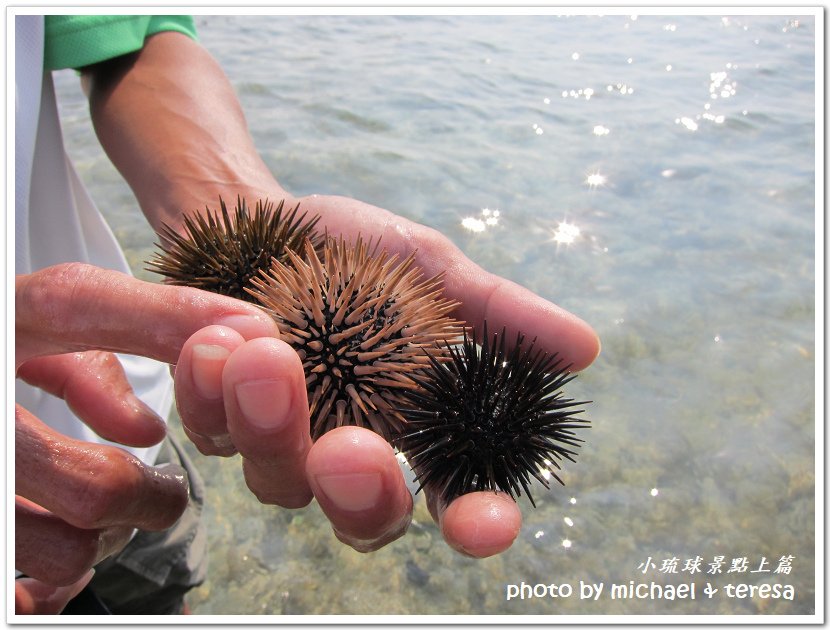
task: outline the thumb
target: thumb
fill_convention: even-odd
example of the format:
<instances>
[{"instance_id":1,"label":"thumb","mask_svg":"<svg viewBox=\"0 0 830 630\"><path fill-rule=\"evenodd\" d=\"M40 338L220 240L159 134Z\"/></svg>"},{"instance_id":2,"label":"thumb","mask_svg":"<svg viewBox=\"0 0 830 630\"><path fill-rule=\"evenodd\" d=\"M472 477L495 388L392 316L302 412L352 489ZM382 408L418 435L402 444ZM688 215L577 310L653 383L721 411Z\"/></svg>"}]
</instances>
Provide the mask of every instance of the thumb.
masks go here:
<instances>
[{"instance_id":1,"label":"thumb","mask_svg":"<svg viewBox=\"0 0 830 630\"><path fill-rule=\"evenodd\" d=\"M125 274L80 263L66 263L16 277L15 295L16 369L29 359L38 356L97 349L140 355L174 364L185 341L196 331L210 324L221 324L235 329L246 339L264 336L278 337L278 328L271 318L257 307L240 300L191 288L157 284L141 281Z\"/></svg>"}]
</instances>

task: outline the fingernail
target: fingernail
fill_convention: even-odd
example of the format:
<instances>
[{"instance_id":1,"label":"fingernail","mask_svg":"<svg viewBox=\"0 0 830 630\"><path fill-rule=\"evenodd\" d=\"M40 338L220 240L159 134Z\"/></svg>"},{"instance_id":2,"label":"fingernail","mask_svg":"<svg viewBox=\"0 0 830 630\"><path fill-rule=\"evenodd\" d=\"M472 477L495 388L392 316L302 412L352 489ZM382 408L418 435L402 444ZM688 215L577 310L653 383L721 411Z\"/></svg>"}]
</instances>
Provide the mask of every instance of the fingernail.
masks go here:
<instances>
[{"instance_id":1,"label":"fingernail","mask_svg":"<svg viewBox=\"0 0 830 630\"><path fill-rule=\"evenodd\" d=\"M150 475L155 476L158 481L164 483L168 483L172 482L185 488L189 498L190 495L190 485L186 470L179 465L168 462L147 469Z\"/></svg>"},{"instance_id":2,"label":"fingernail","mask_svg":"<svg viewBox=\"0 0 830 630\"><path fill-rule=\"evenodd\" d=\"M345 511L352 512L364 511L375 507L379 501L382 490L382 478L380 473L356 473L341 475L334 474L324 475L318 475L315 479L326 498L338 508Z\"/></svg>"},{"instance_id":3,"label":"fingernail","mask_svg":"<svg viewBox=\"0 0 830 630\"><path fill-rule=\"evenodd\" d=\"M291 384L287 379L263 379L243 382L235 386L238 407L250 424L265 429L280 429L289 421L289 413L292 403L292 389Z\"/></svg>"},{"instance_id":4,"label":"fingernail","mask_svg":"<svg viewBox=\"0 0 830 630\"><path fill-rule=\"evenodd\" d=\"M199 395L208 400L214 400L220 398L222 394L222 371L230 352L226 347L212 344L195 344L192 349L192 377L195 389Z\"/></svg>"},{"instance_id":5,"label":"fingernail","mask_svg":"<svg viewBox=\"0 0 830 630\"><path fill-rule=\"evenodd\" d=\"M180 483L187 482L187 474L185 469L179 465L168 462L160 464L149 469L151 471L167 479L175 480Z\"/></svg>"}]
</instances>

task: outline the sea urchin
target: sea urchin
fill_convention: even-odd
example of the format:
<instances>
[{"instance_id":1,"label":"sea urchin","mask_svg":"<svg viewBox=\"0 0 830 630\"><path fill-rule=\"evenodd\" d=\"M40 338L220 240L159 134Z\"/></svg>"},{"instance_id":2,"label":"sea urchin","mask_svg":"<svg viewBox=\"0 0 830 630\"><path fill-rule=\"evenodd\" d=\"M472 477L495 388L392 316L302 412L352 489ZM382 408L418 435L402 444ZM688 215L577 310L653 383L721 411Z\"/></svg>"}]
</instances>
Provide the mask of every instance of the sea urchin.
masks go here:
<instances>
[{"instance_id":1,"label":"sea urchin","mask_svg":"<svg viewBox=\"0 0 830 630\"><path fill-rule=\"evenodd\" d=\"M322 244L323 236L313 231L319 217L305 221L306 214L298 215L299 205L283 216L284 200L275 207L270 201L257 201L253 213L249 211L246 201L238 197L232 218L224 201L220 198L221 215L206 208L207 213L184 217L184 235L166 224L160 232L161 242L158 246L160 250L148 264L148 269L163 275L169 284L190 286L250 301L252 297L245 289L259 272L269 267L272 257L286 261L286 251L300 249L307 237L318 247Z\"/></svg>"},{"instance_id":2,"label":"sea urchin","mask_svg":"<svg viewBox=\"0 0 830 630\"><path fill-rule=\"evenodd\" d=\"M344 425L365 426L391 441L402 427L403 419L399 410L402 392L419 388L414 377L434 362L439 363L444 352L437 344L438 339L460 339L461 323L447 316L458 304L442 297L441 276L422 281L422 271L413 265L414 253L401 262L358 238L351 246L342 238L327 238L321 260L310 240L305 243L305 261L296 253L289 251L286 263L274 260L268 273L252 281L256 288L250 292L271 312L284 339L293 346L303 360L309 397L312 437L316 439L330 429ZM425 349L431 349L436 358L430 356Z\"/></svg>"},{"instance_id":3,"label":"sea urchin","mask_svg":"<svg viewBox=\"0 0 830 630\"><path fill-rule=\"evenodd\" d=\"M432 360L429 378L417 377L421 389L405 393L406 405L402 410L408 429L394 442L405 455L416 474L420 487L438 491L446 501L474 490L503 490L515 498L524 491L535 508L529 488L531 475L548 488L548 475L564 483L551 468L559 469L559 459L574 461L575 452L568 447L578 447L581 441L573 430L587 426L589 421L573 417L582 411L573 408L586 403L562 397L561 387L575 377L556 355L548 355L530 345L523 347L524 339L520 333L512 350L505 351L505 331L489 340L485 323L482 345L479 353L474 330L471 338L465 331L463 343L455 348L445 344L451 360Z\"/></svg>"}]
</instances>

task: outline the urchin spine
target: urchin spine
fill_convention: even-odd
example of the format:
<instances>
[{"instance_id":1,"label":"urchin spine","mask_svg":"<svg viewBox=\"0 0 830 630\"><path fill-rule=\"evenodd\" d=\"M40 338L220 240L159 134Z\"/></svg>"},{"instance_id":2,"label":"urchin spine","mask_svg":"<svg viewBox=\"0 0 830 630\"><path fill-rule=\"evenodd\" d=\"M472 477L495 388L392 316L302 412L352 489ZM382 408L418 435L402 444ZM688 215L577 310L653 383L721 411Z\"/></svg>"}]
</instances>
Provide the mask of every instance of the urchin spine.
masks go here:
<instances>
[{"instance_id":1,"label":"urchin spine","mask_svg":"<svg viewBox=\"0 0 830 630\"><path fill-rule=\"evenodd\" d=\"M284 339L295 348L303 361L308 389L313 439L333 428L345 425L366 426L390 441L402 429L403 419L398 409L403 391L419 388L414 376L444 354L435 343L440 339L459 339L461 324L448 316L458 303L442 298L441 276L422 281L422 271L414 265L414 253L399 263L397 256L373 248L359 237L353 245L342 239L328 238L321 261L310 242L306 241L304 261L297 253L288 252L288 265L275 260L268 273L252 282L256 288L250 292L274 315ZM431 360L426 351L428 347L438 358Z\"/></svg>"},{"instance_id":2,"label":"urchin spine","mask_svg":"<svg viewBox=\"0 0 830 630\"><path fill-rule=\"evenodd\" d=\"M163 225L159 233L161 240L157 245L160 251L148 262L148 269L164 276L167 283L194 287L249 301L254 301L246 289L260 270L268 268L272 257L286 260L286 252L301 248L307 237L319 248L324 238L314 230L320 216L306 220L307 213L298 216L299 204L288 213L284 213L284 199L275 208L273 202L258 200L252 213L245 199L238 197L234 212L230 213L224 201L220 196L220 212L215 212L206 207L205 212L184 216L182 234L168 224Z\"/></svg>"},{"instance_id":3,"label":"urchin spine","mask_svg":"<svg viewBox=\"0 0 830 630\"><path fill-rule=\"evenodd\" d=\"M575 461L575 450L582 441L573 431L587 426L589 421L574 417L583 411L574 407L588 403L565 398L560 389L575 377L555 354L549 356L534 347L534 342L523 348L524 338L520 333L511 351L506 351L504 330L489 340L485 323L481 351L477 346L475 330L470 337L465 330L463 343L457 348L445 343L449 361L432 360L428 378L418 377L420 388L406 393L402 412L407 421L407 430L395 442L413 467L420 487L436 490L447 500L474 490L503 490L515 498L524 492L535 508L529 485L533 476L548 489L547 474L564 483L552 468L559 469L561 459Z\"/></svg>"}]
</instances>

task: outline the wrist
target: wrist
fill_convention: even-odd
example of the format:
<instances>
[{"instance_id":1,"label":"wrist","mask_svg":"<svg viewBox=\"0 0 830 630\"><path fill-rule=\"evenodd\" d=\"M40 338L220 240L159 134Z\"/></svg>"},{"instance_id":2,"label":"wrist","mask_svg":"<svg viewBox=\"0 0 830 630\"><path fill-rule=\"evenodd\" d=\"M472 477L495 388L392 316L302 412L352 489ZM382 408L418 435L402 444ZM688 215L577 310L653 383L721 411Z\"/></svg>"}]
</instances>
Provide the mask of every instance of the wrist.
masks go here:
<instances>
[{"instance_id":1,"label":"wrist","mask_svg":"<svg viewBox=\"0 0 830 630\"><path fill-rule=\"evenodd\" d=\"M257 201L266 199L275 203L285 199L287 205L297 205L293 198L269 173L268 177L251 177L243 179L221 178L209 178L201 179L190 176L184 181L171 181L165 191L160 187L151 195L139 199L142 209L153 228L158 232L163 223L179 231L183 223L183 217L207 211L219 211L221 198L229 208L236 206L238 196L247 201L249 207L253 207Z\"/></svg>"}]
</instances>

